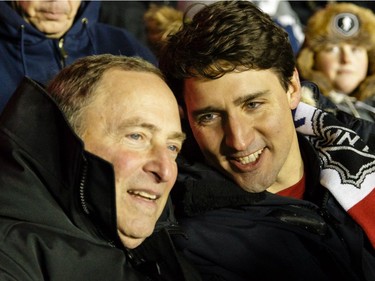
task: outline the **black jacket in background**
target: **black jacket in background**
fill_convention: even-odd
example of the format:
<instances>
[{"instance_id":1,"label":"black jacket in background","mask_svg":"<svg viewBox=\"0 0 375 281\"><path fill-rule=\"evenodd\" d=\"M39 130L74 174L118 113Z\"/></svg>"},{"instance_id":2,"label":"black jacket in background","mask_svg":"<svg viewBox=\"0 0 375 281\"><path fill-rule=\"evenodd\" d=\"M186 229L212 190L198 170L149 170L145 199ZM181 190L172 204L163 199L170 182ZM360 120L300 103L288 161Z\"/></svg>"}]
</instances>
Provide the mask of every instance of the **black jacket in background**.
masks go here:
<instances>
[{"instance_id":1,"label":"black jacket in background","mask_svg":"<svg viewBox=\"0 0 375 281\"><path fill-rule=\"evenodd\" d=\"M25 78L0 117L0 280L37 281L80 281L85 280L96 281L177 280L198 280L189 266L176 252L171 242L170 232L177 233L172 214L168 205L153 235L135 250L129 251L123 247L117 234L115 207L115 186L114 173L112 165L98 157L85 151L82 142L73 132L57 106L41 87L31 80Z\"/></svg>"}]
</instances>

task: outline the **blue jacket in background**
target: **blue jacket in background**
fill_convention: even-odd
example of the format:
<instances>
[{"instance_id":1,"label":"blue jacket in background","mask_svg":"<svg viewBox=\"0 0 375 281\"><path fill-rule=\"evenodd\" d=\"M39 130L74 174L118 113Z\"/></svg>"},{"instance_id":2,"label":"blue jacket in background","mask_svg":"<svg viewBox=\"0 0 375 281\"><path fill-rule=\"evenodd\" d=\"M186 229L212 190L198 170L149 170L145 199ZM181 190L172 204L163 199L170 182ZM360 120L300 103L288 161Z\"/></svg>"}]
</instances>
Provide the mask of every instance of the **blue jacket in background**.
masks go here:
<instances>
[{"instance_id":1,"label":"blue jacket in background","mask_svg":"<svg viewBox=\"0 0 375 281\"><path fill-rule=\"evenodd\" d=\"M99 1L83 1L71 28L61 39L49 39L41 32L28 23L10 6L9 1L0 1L0 90L0 113L24 76L27 76L43 84L45 84L65 66L71 64L77 59L85 56L97 54L110 53L115 55L140 56L156 65L156 58L148 48L140 43L133 35L123 29L101 23L98 22L100 3Z\"/></svg>"}]
</instances>

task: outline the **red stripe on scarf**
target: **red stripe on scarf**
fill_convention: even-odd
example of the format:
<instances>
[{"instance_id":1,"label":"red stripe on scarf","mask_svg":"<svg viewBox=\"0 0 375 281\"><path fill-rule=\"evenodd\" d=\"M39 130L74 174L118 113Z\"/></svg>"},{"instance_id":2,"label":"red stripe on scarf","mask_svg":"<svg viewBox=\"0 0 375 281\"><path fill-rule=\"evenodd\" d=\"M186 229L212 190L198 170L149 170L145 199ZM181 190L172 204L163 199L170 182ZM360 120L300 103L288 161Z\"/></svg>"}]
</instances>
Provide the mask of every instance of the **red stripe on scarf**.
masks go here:
<instances>
[{"instance_id":1,"label":"red stripe on scarf","mask_svg":"<svg viewBox=\"0 0 375 281\"><path fill-rule=\"evenodd\" d=\"M375 250L375 203L374 205L375 199L375 186L374 189L363 199L347 211L357 223L361 225L362 229L364 230L372 245Z\"/></svg>"}]
</instances>

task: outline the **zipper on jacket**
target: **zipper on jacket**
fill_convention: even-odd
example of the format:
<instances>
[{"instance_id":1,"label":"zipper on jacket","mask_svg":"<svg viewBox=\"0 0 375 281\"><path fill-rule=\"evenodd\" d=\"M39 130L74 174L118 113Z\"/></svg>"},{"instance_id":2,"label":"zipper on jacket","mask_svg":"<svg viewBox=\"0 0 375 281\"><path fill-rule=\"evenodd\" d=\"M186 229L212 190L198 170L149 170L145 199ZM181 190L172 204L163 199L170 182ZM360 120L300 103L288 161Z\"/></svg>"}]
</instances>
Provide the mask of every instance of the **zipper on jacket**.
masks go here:
<instances>
[{"instance_id":1,"label":"zipper on jacket","mask_svg":"<svg viewBox=\"0 0 375 281\"><path fill-rule=\"evenodd\" d=\"M83 165L81 178L79 188L79 193L81 205L83 209L86 214L89 214L89 212L87 204L85 198L85 186L87 175L88 165L85 159L84 158L84 163Z\"/></svg>"},{"instance_id":2,"label":"zipper on jacket","mask_svg":"<svg viewBox=\"0 0 375 281\"><path fill-rule=\"evenodd\" d=\"M321 206L319 210L319 214L332 226L336 229L340 223L336 218L331 215L327 207L330 196L331 196L329 191L325 191L325 192L322 199Z\"/></svg>"},{"instance_id":3,"label":"zipper on jacket","mask_svg":"<svg viewBox=\"0 0 375 281\"><path fill-rule=\"evenodd\" d=\"M62 68L64 68L66 64L66 60L68 57L68 55L64 48L64 38L60 38L58 42L58 45L60 53L60 61Z\"/></svg>"},{"instance_id":4,"label":"zipper on jacket","mask_svg":"<svg viewBox=\"0 0 375 281\"><path fill-rule=\"evenodd\" d=\"M84 213L91 216L91 218L92 218L88 205L86 201L86 185L88 173L88 164L87 160L84 155L82 161L82 166L80 179L79 186L79 196L80 204L82 208ZM90 219L91 222L94 226L97 231L99 236L104 240L109 247L114 248L119 248L116 244L114 240L108 238L108 237L101 229L94 220Z\"/></svg>"}]
</instances>

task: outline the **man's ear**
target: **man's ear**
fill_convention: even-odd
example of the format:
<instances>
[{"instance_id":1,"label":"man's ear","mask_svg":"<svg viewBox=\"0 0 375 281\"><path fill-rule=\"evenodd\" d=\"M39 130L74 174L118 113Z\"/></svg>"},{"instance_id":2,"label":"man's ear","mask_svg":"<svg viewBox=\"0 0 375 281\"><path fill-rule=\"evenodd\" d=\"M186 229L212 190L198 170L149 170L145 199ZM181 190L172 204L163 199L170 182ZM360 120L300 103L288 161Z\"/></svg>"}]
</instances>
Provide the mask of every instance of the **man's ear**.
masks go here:
<instances>
[{"instance_id":1,"label":"man's ear","mask_svg":"<svg viewBox=\"0 0 375 281\"><path fill-rule=\"evenodd\" d=\"M290 107L292 110L295 109L298 105L301 99L301 86L299 76L297 69L295 69L293 75L293 76L290 82L287 94Z\"/></svg>"}]
</instances>

